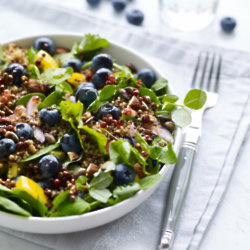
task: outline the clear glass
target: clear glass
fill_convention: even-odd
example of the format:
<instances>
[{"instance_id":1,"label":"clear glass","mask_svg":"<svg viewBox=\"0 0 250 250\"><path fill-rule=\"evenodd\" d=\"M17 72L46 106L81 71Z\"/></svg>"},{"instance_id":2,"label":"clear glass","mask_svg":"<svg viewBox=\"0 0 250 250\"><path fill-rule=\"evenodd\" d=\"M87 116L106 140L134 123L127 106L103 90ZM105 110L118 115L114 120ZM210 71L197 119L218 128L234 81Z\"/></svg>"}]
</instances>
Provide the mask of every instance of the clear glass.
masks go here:
<instances>
[{"instance_id":1,"label":"clear glass","mask_svg":"<svg viewBox=\"0 0 250 250\"><path fill-rule=\"evenodd\" d=\"M187 31L191 31L200 30L204 28L210 24L213 20L215 15L218 3L218 0L160 0L160 8L161 16L166 23L170 26L180 30Z\"/></svg>"}]
</instances>

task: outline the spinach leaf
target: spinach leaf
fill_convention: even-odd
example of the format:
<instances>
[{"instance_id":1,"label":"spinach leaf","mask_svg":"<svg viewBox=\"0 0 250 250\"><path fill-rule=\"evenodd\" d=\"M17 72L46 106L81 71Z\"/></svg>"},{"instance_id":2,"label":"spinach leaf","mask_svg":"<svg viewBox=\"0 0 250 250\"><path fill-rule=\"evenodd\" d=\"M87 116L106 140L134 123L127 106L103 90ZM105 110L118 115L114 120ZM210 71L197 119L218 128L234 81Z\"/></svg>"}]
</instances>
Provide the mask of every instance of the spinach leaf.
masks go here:
<instances>
[{"instance_id":1,"label":"spinach leaf","mask_svg":"<svg viewBox=\"0 0 250 250\"><path fill-rule=\"evenodd\" d=\"M168 81L166 79L162 78L159 79L153 84L151 88L154 92L159 93L157 92L162 92L164 91L166 93L168 85Z\"/></svg>"},{"instance_id":2,"label":"spinach leaf","mask_svg":"<svg viewBox=\"0 0 250 250\"><path fill-rule=\"evenodd\" d=\"M41 149L37 152L35 154L31 155L28 157L20 161L20 162L24 163L22 162L27 162L38 158L42 156L59 147L60 145L60 141L61 137L55 144L52 144L46 147Z\"/></svg>"},{"instance_id":3,"label":"spinach leaf","mask_svg":"<svg viewBox=\"0 0 250 250\"><path fill-rule=\"evenodd\" d=\"M184 105L192 109L197 110L203 107L206 102L207 97L206 92L203 91L199 89L193 89L189 91L185 97L184 101Z\"/></svg>"},{"instance_id":4,"label":"spinach leaf","mask_svg":"<svg viewBox=\"0 0 250 250\"><path fill-rule=\"evenodd\" d=\"M106 148L107 140L106 136L85 125L86 126L78 126L78 128L83 130L86 134L88 134L91 138L97 145L100 153L107 155L106 154Z\"/></svg>"},{"instance_id":5,"label":"spinach leaf","mask_svg":"<svg viewBox=\"0 0 250 250\"><path fill-rule=\"evenodd\" d=\"M32 47L26 52L25 56L27 57L30 64L33 64L37 55L38 51L39 50L37 50Z\"/></svg>"},{"instance_id":6,"label":"spinach leaf","mask_svg":"<svg viewBox=\"0 0 250 250\"><path fill-rule=\"evenodd\" d=\"M159 103L159 101L156 95L151 89L145 88L140 88L139 90L140 96L149 96L152 102Z\"/></svg>"},{"instance_id":7,"label":"spinach leaf","mask_svg":"<svg viewBox=\"0 0 250 250\"><path fill-rule=\"evenodd\" d=\"M65 81L71 77L73 73L73 69L71 67L68 67L64 68L49 68L42 73L40 77L40 80L43 82L47 81L51 86L53 86Z\"/></svg>"},{"instance_id":8,"label":"spinach leaf","mask_svg":"<svg viewBox=\"0 0 250 250\"><path fill-rule=\"evenodd\" d=\"M140 185L137 183L132 183L132 184L124 186L117 186L113 191L113 195L116 200L117 201L119 202L128 198L136 194L140 189Z\"/></svg>"},{"instance_id":9,"label":"spinach leaf","mask_svg":"<svg viewBox=\"0 0 250 250\"><path fill-rule=\"evenodd\" d=\"M139 184L141 189L144 190L154 185L160 181L162 177L161 175L157 173L158 174L152 175L150 175L145 177L141 179L140 178Z\"/></svg>"},{"instance_id":10,"label":"spinach leaf","mask_svg":"<svg viewBox=\"0 0 250 250\"><path fill-rule=\"evenodd\" d=\"M106 86L102 89L100 93L99 100L102 102L107 101L113 98L114 98L117 93L117 86L115 85L108 85Z\"/></svg>"},{"instance_id":11,"label":"spinach leaf","mask_svg":"<svg viewBox=\"0 0 250 250\"><path fill-rule=\"evenodd\" d=\"M111 173L103 172L98 172L96 176L91 180L90 184L90 188L102 189L106 188L112 183L113 179L113 177L109 174Z\"/></svg>"},{"instance_id":12,"label":"spinach leaf","mask_svg":"<svg viewBox=\"0 0 250 250\"><path fill-rule=\"evenodd\" d=\"M135 134L137 142L141 145L142 149L143 150L147 152L150 152L150 148L148 144L142 137L138 131L136 131Z\"/></svg>"},{"instance_id":13,"label":"spinach leaf","mask_svg":"<svg viewBox=\"0 0 250 250\"><path fill-rule=\"evenodd\" d=\"M15 107L19 105L22 105L26 107L27 104L31 97L35 96L39 96L42 101L45 99L45 95L41 93L32 93L28 94L22 97L15 103Z\"/></svg>"},{"instance_id":14,"label":"spinach leaf","mask_svg":"<svg viewBox=\"0 0 250 250\"><path fill-rule=\"evenodd\" d=\"M185 127L189 125L191 123L192 119L191 115L189 111L183 108L179 108L181 109L174 110L172 113L172 119L176 125L181 127Z\"/></svg>"},{"instance_id":15,"label":"spinach leaf","mask_svg":"<svg viewBox=\"0 0 250 250\"><path fill-rule=\"evenodd\" d=\"M11 200L7 198L3 197L0 197L0 210L1 208L3 209L13 213L16 214L28 217L29 216L31 216L31 213L30 213Z\"/></svg>"},{"instance_id":16,"label":"spinach leaf","mask_svg":"<svg viewBox=\"0 0 250 250\"><path fill-rule=\"evenodd\" d=\"M107 203L109 198L112 196L112 193L107 189L106 188L102 189L91 188L89 191L89 195L96 200L101 202L103 203Z\"/></svg>"}]
</instances>

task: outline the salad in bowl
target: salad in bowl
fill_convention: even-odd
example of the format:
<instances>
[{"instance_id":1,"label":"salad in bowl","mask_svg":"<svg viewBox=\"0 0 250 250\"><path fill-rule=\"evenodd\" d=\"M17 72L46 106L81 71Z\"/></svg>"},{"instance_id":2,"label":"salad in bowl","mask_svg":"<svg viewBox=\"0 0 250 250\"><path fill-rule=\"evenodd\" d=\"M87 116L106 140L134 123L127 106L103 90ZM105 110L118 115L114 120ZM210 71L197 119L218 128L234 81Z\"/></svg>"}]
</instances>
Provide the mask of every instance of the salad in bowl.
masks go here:
<instances>
[{"instance_id":1,"label":"salad in bowl","mask_svg":"<svg viewBox=\"0 0 250 250\"><path fill-rule=\"evenodd\" d=\"M56 45L52 36L43 36L34 38L28 47L14 43L9 43L0 48L0 166L0 211L25 217L49 220L53 217L60 217L92 214L118 205L138 193L157 185L162 177L161 171L169 165L178 162L173 147L177 127L187 126L191 121L189 108L200 109L205 101L202 91L195 89L188 92L183 105L178 102L178 97L168 91L168 81L160 76L151 67L137 68L133 61L121 62L109 52L110 42L98 35L86 34L70 48Z\"/></svg>"}]
</instances>

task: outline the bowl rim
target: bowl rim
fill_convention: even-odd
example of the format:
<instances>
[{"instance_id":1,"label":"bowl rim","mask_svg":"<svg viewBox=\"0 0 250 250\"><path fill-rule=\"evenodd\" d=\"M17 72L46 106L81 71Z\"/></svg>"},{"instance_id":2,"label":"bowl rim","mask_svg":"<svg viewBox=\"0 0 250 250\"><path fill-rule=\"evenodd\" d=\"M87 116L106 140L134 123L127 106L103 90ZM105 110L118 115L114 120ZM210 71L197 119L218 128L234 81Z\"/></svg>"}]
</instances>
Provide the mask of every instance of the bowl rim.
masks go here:
<instances>
[{"instance_id":1,"label":"bowl rim","mask_svg":"<svg viewBox=\"0 0 250 250\"><path fill-rule=\"evenodd\" d=\"M53 221L58 222L65 221L63 222L70 221L74 221L80 218L89 217L87 218L95 217L101 214L109 211L115 209L119 209L119 207L122 207L131 202L141 196L145 193L150 192L150 190L156 186L161 183L164 177L167 173L172 165L164 165L159 172L160 175L162 175L162 179L157 184L152 186L145 190L138 191L135 195L116 204L93 211L92 211L78 215L74 215L57 217L35 217L37 216L24 217L16 214L12 214L4 211L0 211L0 215L18 219L22 221L30 221L42 223L51 222ZM37 34L29 36L20 36L14 39L8 40L1 44L4 47L11 43L15 43L17 44L23 42L27 40L34 40L40 37L48 37L52 38L65 37L73 37L78 40L82 38L85 33L69 32L59 33L61 32L55 32L51 33L47 33ZM113 46L117 48L121 48L124 52L128 52L147 64L159 77L165 77L161 70L157 69L155 65L143 57L142 54L127 46L117 42L114 42L112 39L103 37L110 42L110 46ZM180 144L181 138L181 128L177 127L175 135L175 140L173 144L174 150L177 153ZM168 86L168 91L172 94L176 94L173 88L170 83Z\"/></svg>"}]
</instances>

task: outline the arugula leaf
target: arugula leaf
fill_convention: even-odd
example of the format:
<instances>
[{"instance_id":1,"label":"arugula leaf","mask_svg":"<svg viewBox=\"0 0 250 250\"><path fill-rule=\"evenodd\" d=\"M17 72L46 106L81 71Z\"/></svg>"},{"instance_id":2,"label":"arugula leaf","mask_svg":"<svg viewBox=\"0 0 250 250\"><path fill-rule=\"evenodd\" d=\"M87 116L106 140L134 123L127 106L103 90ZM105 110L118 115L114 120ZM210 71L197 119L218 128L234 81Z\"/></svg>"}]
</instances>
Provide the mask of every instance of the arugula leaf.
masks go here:
<instances>
[{"instance_id":1,"label":"arugula leaf","mask_svg":"<svg viewBox=\"0 0 250 250\"><path fill-rule=\"evenodd\" d=\"M96 200L101 202L103 203L107 203L109 198L112 196L112 193L107 189L106 188L102 189L91 188L89 191L89 195Z\"/></svg>"},{"instance_id":2,"label":"arugula leaf","mask_svg":"<svg viewBox=\"0 0 250 250\"><path fill-rule=\"evenodd\" d=\"M181 109L174 110L172 113L172 119L177 126L183 127L187 126L191 123L192 119L191 115L189 111L183 108L179 108Z\"/></svg>"},{"instance_id":3,"label":"arugula leaf","mask_svg":"<svg viewBox=\"0 0 250 250\"><path fill-rule=\"evenodd\" d=\"M31 155L28 157L20 161L22 163L30 161L38 158L42 156L59 147L60 145L60 141L61 137L55 144L52 144L46 147L41 149L37 152L35 154Z\"/></svg>"},{"instance_id":4,"label":"arugula leaf","mask_svg":"<svg viewBox=\"0 0 250 250\"><path fill-rule=\"evenodd\" d=\"M168 85L168 81L165 79L163 78L158 79L154 84L153 84L151 88L154 92L158 93L162 93L164 92L166 93Z\"/></svg>"},{"instance_id":5,"label":"arugula leaf","mask_svg":"<svg viewBox=\"0 0 250 250\"><path fill-rule=\"evenodd\" d=\"M86 134L88 134L91 138L97 145L100 153L106 155L107 152L106 151L107 137L104 135L85 125L86 126L78 126L78 128L83 130Z\"/></svg>"},{"instance_id":6,"label":"arugula leaf","mask_svg":"<svg viewBox=\"0 0 250 250\"><path fill-rule=\"evenodd\" d=\"M27 57L30 64L33 64L35 60L36 56L38 52L38 50L37 50L32 47L26 52L25 56Z\"/></svg>"},{"instance_id":7,"label":"arugula leaf","mask_svg":"<svg viewBox=\"0 0 250 250\"><path fill-rule=\"evenodd\" d=\"M167 147L164 148L159 158L159 161L165 164L173 164L177 162L178 160L174 151L171 143L168 142Z\"/></svg>"},{"instance_id":8,"label":"arugula leaf","mask_svg":"<svg viewBox=\"0 0 250 250\"><path fill-rule=\"evenodd\" d=\"M162 177L158 172L157 174L144 177L145 178L140 179L139 184L141 189L144 190L154 185L160 181Z\"/></svg>"},{"instance_id":9,"label":"arugula leaf","mask_svg":"<svg viewBox=\"0 0 250 250\"><path fill-rule=\"evenodd\" d=\"M142 149L143 150L147 152L150 152L150 148L148 144L142 137L138 131L136 131L135 134L137 142L141 145Z\"/></svg>"},{"instance_id":10,"label":"arugula leaf","mask_svg":"<svg viewBox=\"0 0 250 250\"><path fill-rule=\"evenodd\" d=\"M90 204L85 201L78 196L77 196L75 201L74 202L70 201L68 197L57 205L56 207L56 211L54 213L50 214L51 217L55 217L66 216L83 214L84 213L90 211Z\"/></svg>"},{"instance_id":11,"label":"arugula leaf","mask_svg":"<svg viewBox=\"0 0 250 250\"><path fill-rule=\"evenodd\" d=\"M15 103L15 107L19 105L22 105L26 107L27 104L31 97L35 96L39 96L41 100L44 100L45 99L45 95L41 93L31 93L29 94L28 94L22 97Z\"/></svg>"},{"instance_id":12,"label":"arugula leaf","mask_svg":"<svg viewBox=\"0 0 250 250\"><path fill-rule=\"evenodd\" d=\"M159 103L159 101L156 95L151 89L145 88L140 88L139 90L140 96L149 96L152 102Z\"/></svg>"},{"instance_id":13,"label":"arugula leaf","mask_svg":"<svg viewBox=\"0 0 250 250\"><path fill-rule=\"evenodd\" d=\"M140 185L137 183L132 183L132 184L124 186L118 186L114 189L113 194L113 195L117 202L118 200L119 202L128 198L136 194L140 189Z\"/></svg>"},{"instance_id":14,"label":"arugula leaf","mask_svg":"<svg viewBox=\"0 0 250 250\"><path fill-rule=\"evenodd\" d=\"M31 213L21 207L17 204L11 200L7 198L3 197L0 197L0 210L1 208L9 212L13 212L12 213L28 217L29 216L31 216Z\"/></svg>"},{"instance_id":15,"label":"arugula leaf","mask_svg":"<svg viewBox=\"0 0 250 250\"><path fill-rule=\"evenodd\" d=\"M58 105L61 101L63 96L64 96L64 92L58 91L53 91L51 94L46 97L38 107L39 111L40 110L43 108L50 107L54 104Z\"/></svg>"},{"instance_id":16,"label":"arugula leaf","mask_svg":"<svg viewBox=\"0 0 250 250\"><path fill-rule=\"evenodd\" d=\"M44 82L46 81L49 82L50 85L53 86L65 81L71 77L73 73L73 69L71 67L67 67L65 68L49 68L42 73L40 77L40 80Z\"/></svg>"},{"instance_id":17,"label":"arugula leaf","mask_svg":"<svg viewBox=\"0 0 250 250\"><path fill-rule=\"evenodd\" d=\"M199 89L192 89L187 93L185 98L184 101L184 105L192 109L197 110L203 107L203 106L206 102L207 97L206 92L203 91Z\"/></svg>"},{"instance_id":18,"label":"arugula leaf","mask_svg":"<svg viewBox=\"0 0 250 250\"><path fill-rule=\"evenodd\" d=\"M103 172L98 172L98 174L91 180L90 185L91 188L102 189L106 188L112 183L113 179L113 177L109 174L111 173Z\"/></svg>"},{"instance_id":19,"label":"arugula leaf","mask_svg":"<svg viewBox=\"0 0 250 250\"><path fill-rule=\"evenodd\" d=\"M117 86L115 85L108 85L106 86L102 89L100 93L99 100L100 101L102 102L107 101L113 98L114 98L117 93Z\"/></svg>"},{"instance_id":20,"label":"arugula leaf","mask_svg":"<svg viewBox=\"0 0 250 250\"><path fill-rule=\"evenodd\" d=\"M81 190L83 187L84 189L84 184L87 182L88 178L86 176L82 175L78 177L76 181L76 187Z\"/></svg>"}]
</instances>

